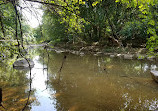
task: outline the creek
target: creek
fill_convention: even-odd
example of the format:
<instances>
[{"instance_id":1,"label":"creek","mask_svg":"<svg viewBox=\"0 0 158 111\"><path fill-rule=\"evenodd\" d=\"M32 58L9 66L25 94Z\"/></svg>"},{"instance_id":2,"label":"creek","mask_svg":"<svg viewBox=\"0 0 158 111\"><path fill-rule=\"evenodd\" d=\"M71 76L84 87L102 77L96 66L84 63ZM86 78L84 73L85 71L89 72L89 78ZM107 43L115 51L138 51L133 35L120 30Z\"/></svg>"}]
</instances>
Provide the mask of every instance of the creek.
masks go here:
<instances>
[{"instance_id":1,"label":"creek","mask_svg":"<svg viewBox=\"0 0 158 111\"><path fill-rule=\"evenodd\" d=\"M2 103L5 108L10 111L19 111L23 109L27 100L29 92L31 85L31 91L28 105L26 108L27 111L92 111L119 110L158 110L158 84L151 79L150 70L157 70L158 65L152 62L140 60L126 60L115 58L111 58L104 56L97 56L89 55L79 56L71 54L66 54L67 57L64 62L62 67L61 72L59 71L61 67L65 53L60 53L60 54L50 50L46 51L43 49L31 49L33 53L33 60L35 64L31 71L31 75L32 81L30 85L30 74L29 70L20 70L14 69L11 65L13 62L13 60L8 60L9 66L3 62L0 63L0 86L2 89L3 97L3 101ZM1 106L0 110L5 111Z\"/></svg>"}]
</instances>

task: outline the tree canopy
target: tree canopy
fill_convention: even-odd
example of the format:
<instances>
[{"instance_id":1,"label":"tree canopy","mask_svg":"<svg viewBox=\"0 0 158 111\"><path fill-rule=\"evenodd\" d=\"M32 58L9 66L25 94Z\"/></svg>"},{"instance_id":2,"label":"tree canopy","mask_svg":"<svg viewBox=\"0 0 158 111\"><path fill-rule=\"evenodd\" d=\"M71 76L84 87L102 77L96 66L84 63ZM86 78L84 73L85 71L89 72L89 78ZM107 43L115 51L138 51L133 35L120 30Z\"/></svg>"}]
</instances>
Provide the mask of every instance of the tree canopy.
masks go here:
<instances>
[{"instance_id":1,"label":"tree canopy","mask_svg":"<svg viewBox=\"0 0 158 111\"><path fill-rule=\"evenodd\" d=\"M105 46L110 46L112 47L117 46L121 47L122 46L126 47L129 43L134 47L144 47L148 48L150 52L154 53L153 52L158 49L157 44L158 44L157 40L158 36L158 21L157 17L158 13L157 11L158 5L158 1L156 0L95 0L24 0L24 2L38 3L43 5L40 7L44 12L42 19L42 24L37 28L30 32L31 28L25 24L25 20L20 11L30 7L24 7L20 5L20 0L2 0L0 3L1 12L0 10L0 20L1 26L0 24L1 31L0 35L1 39L5 39L5 41L8 37L20 40L19 45L23 45L23 39L25 35L25 42L26 38L34 36L38 42L42 42L42 41L54 43L75 43L80 42L88 44L92 44L94 42L99 42L100 45Z\"/></svg>"}]
</instances>

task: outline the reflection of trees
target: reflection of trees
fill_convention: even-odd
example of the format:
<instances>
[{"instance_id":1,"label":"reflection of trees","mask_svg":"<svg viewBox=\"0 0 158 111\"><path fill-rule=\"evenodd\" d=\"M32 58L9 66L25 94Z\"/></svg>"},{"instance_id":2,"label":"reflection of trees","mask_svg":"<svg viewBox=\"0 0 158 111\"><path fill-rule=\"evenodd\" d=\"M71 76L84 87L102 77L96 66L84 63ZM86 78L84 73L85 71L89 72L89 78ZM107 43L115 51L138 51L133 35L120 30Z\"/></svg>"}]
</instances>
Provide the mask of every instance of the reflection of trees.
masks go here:
<instances>
[{"instance_id":1,"label":"reflection of trees","mask_svg":"<svg viewBox=\"0 0 158 111\"><path fill-rule=\"evenodd\" d=\"M19 84L19 85L23 85L26 84L27 80L26 82L27 79L25 78L27 78L25 74L26 72L27 71L22 71L14 70L12 67L11 69L12 65L10 66L9 64L9 66L2 64L0 64L1 66L0 67L0 71L1 81L5 82L9 82L11 86L12 85L13 86Z\"/></svg>"},{"instance_id":2,"label":"reflection of trees","mask_svg":"<svg viewBox=\"0 0 158 111\"><path fill-rule=\"evenodd\" d=\"M158 110L158 105L157 107L158 101L157 97L156 99L157 95L157 92L148 93L139 91L138 89L137 91L133 92L134 94L128 93L124 93L122 96L122 98L124 101L123 105L121 107L122 110L132 110L147 111L151 110L153 111ZM138 96L136 97L134 96L135 93L139 93L137 94ZM145 93L144 95L140 94L141 93Z\"/></svg>"},{"instance_id":3,"label":"reflection of trees","mask_svg":"<svg viewBox=\"0 0 158 111\"><path fill-rule=\"evenodd\" d=\"M23 71L13 69L12 66L12 62L14 61L14 57L13 59L8 59L8 61L0 64L0 87L2 88L3 92L3 104L7 111L8 110L22 110L25 105L25 104L27 100L27 94L28 92L26 90L28 86L29 81L26 75L27 70ZM32 97L31 100L30 99L29 104L34 101ZM26 110L29 110L30 108L31 107L27 106ZM0 109L0 110L4 110L2 109Z\"/></svg>"},{"instance_id":4,"label":"reflection of trees","mask_svg":"<svg viewBox=\"0 0 158 111\"><path fill-rule=\"evenodd\" d=\"M99 79L102 79L98 77L96 81L95 78L93 82L93 76L96 76L98 68L96 68L98 64L95 63L97 63L96 59L92 59L92 57L91 56L87 57L80 57L68 55L68 57L66 61L63 69L61 75L60 84L58 84L58 78L52 78L51 81L53 89L57 90L56 91L55 98L56 96L57 102L56 106L57 110L70 110L74 109L85 110L85 108L88 110L96 110L96 108L101 106L102 108L104 103L99 102L99 99L101 99L101 96L99 95L105 95L111 92L109 91L105 92L107 91L100 92L100 90L105 89L105 84L107 84L106 81L102 81L101 83L98 83ZM52 68L49 68L52 74L51 76L53 77L57 72L61 65L63 55L61 54L58 55L54 54L54 55L50 57L50 61L53 61L53 63L48 66ZM118 102L120 100L112 98L115 102L117 101ZM100 84L100 86L98 89L97 84ZM100 105L95 103L100 103ZM106 106L110 108L111 106ZM87 105L87 103L89 104L91 105ZM107 100L103 101L106 102L106 101ZM96 92L99 91L98 93ZM97 98L92 98L95 97Z\"/></svg>"},{"instance_id":5,"label":"reflection of trees","mask_svg":"<svg viewBox=\"0 0 158 111\"><path fill-rule=\"evenodd\" d=\"M57 110L85 110L89 111L94 110L109 110L113 109L116 110L120 110L120 108L126 109L131 109L129 108L136 107L138 103L138 107L136 108L145 107L140 104L139 103L136 98L140 97L141 101L149 100L149 104L156 95L157 89L155 93L150 93L150 91L155 89L156 85L148 78L150 75L144 70L146 66L152 67L152 64L147 63L143 61L128 60L124 61L119 59L114 59L102 57L98 57L88 56L81 57L74 55L68 55L63 69L61 73L60 83L58 85L58 71L61 66L62 61L63 57L63 54L57 54L51 51L49 62L49 71L51 75L49 75L49 85L57 92L52 96L57 99L56 106ZM128 93L133 101L132 101L127 108L122 107L127 101L121 96L126 93ZM102 70L102 66L106 68L107 73ZM130 78L126 78L122 77L121 78L122 74ZM107 75L109 76L102 76ZM150 86L153 85L153 87Z\"/></svg>"},{"instance_id":6,"label":"reflection of trees","mask_svg":"<svg viewBox=\"0 0 158 111\"><path fill-rule=\"evenodd\" d=\"M114 59L116 58L112 59L111 58L110 62L107 62L106 66L109 73L111 73L116 76L120 76L133 77L149 77L150 75L146 73L149 73L150 69L152 69L157 65L155 65L152 63L146 61L130 60Z\"/></svg>"}]
</instances>

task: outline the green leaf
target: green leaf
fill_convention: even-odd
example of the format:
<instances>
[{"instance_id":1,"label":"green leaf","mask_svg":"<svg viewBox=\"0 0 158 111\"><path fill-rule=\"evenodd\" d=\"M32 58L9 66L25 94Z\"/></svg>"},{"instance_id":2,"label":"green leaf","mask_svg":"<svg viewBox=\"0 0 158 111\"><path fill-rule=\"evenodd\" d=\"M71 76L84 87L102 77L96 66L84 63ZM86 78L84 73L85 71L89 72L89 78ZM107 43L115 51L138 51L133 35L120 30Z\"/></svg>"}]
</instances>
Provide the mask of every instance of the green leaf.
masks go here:
<instances>
[{"instance_id":1,"label":"green leaf","mask_svg":"<svg viewBox=\"0 0 158 111\"><path fill-rule=\"evenodd\" d=\"M115 2L120 2L120 0L116 0Z\"/></svg>"},{"instance_id":2,"label":"green leaf","mask_svg":"<svg viewBox=\"0 0 158 111\"><path fill-rule=\"evenodd\" d=\"M155 21L153 20L151 20L147 23L153 26L155 26Z\"/></svg>"},{"instance_id":3,"label":"green leaf","mask_svg":"<svg viewBox=\"0 0 158 111\"><path fill-rule=\"evenodd\" d=\"M93 2L92 6L94 7L95 6L100 2L96 1L94 2Z\"/></svg>"}]
</instances>

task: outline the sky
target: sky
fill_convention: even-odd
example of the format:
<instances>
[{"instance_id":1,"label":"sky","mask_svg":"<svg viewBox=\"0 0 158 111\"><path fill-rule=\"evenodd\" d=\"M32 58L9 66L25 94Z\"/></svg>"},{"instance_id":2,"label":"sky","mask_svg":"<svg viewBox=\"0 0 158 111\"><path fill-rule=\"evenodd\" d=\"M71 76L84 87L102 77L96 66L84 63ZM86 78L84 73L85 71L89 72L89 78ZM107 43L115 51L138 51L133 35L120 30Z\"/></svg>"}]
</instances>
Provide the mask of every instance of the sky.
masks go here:
<instances>
[{"instance_id":1,"label":"sky","mask_svg":"<svg viewBox=\"0 0 158 111\"><path fill-rule=\"evenodd\" d=\"M29 25L33 28L35 28L39 26L39 24L41 24L43 12L40 8L39 10L40 4L39 3L35 3L27 1L21 0L20 3L20 4L22 8L22 14L26 20Z\"/></svg>"}]
</instances>

